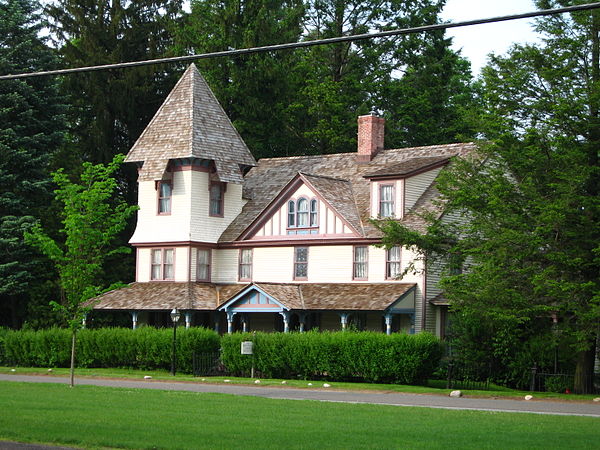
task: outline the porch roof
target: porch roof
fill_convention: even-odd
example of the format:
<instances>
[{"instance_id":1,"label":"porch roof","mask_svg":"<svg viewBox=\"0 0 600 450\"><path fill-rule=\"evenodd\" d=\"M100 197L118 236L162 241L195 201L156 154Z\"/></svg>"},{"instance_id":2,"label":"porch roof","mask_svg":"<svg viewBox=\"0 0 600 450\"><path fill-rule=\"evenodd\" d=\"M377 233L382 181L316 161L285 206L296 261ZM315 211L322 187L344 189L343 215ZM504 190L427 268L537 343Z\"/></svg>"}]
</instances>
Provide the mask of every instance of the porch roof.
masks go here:
<instances>
[{"instance_id":1,"label":"porch roof","mask_svg":"<svg viewBox=\"0 0 600 450\"><path fill-rule=\"evenodd\" d=\"M209 283L181 282L135 282L123 288L107 292L89 302L97 310L168 310L172 309L213 311L222 306L252 284L274 298L286 307L293 310L336 310L383 311L414 287L415 283L319 283L315 284L273 283L229 284L220 285Z\"/></svg>"},{"instance_id":2,"label":"porch roof","mask_svg":"<svg viewBox=\"0 0 600 450\"><path fill-rule=\"evenodd\" d=\"M123 288L108 292L90 301L93 309L102 310L169 310L175 308L186 310L214 310L222 303L247 286L243 284L217 285L209 283L179 282L135 282Z\"/></svg>"}]
</instances>

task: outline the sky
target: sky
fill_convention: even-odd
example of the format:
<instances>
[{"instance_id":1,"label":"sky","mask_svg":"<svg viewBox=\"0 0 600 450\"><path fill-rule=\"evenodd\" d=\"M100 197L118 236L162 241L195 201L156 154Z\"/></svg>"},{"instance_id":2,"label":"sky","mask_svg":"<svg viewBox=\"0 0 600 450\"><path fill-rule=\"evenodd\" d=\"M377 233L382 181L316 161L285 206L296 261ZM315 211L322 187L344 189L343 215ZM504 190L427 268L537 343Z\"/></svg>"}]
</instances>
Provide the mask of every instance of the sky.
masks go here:
<instances>
[{"instance_id":1,"label":"sky","mask_svg":"<svg viewBox=\"0 0 600 450\"><path fill-rule=\"evenodd\" d=\"M514 43L532 43L537 42L537 35L532 28L533 19L522 19L496 23L462 27L448 30L447 34L453 37L454 49L462 49L462 55L471 61L473 75L477 76L486 62L488 53L503 54ZM533 0L448 0L441 16L444 20L455 22L529 12L536 10Z\"/></svg>"}]
</instances>

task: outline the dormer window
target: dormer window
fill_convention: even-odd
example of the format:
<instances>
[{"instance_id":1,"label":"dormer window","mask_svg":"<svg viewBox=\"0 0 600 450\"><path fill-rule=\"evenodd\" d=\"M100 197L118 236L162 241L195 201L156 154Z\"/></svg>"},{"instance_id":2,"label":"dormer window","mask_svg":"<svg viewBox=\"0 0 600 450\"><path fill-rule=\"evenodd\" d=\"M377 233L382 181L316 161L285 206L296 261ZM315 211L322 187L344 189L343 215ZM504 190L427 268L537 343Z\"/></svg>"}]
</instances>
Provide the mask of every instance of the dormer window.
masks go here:
<instances>
[{"instance_id":1,"label":"dormer window","mask_svg":"<svg viewBox=\"0 0 600 450\"><path fill-rule=\"evenodd\" d=\"M395 213L394 196L394 184L380 184L379 189L379 216L383 218L387 218L394 217Z\"/></svg>"},{"instance_id":2,"label":"dormer window","mask_svg":"<svg viewBox=\"0 0 600 450\"><path fill-rule=\"evenodd\" d=\"M209 193L210 198L209 205L209 215L215 217L223 217L224 201L224 187L223 183L219 182L213 182L210 184Z\"/></svg>"},{"instance_id":3,"label":"dormer window","mask_svg":"<svg viewBox=\"0 0 600 450\"><path fill-rule=\"evenodd\" d=\"M158 185L158 214L171 214L171 207L172 187L171 182L167 181L160 181Z\"/></svg>"},{"instance_id":4,"label":"dormer window","mask_svg":"<svg viewBox=\"0 0 600 450\"><path fill-rule=\"evenodd\" d=\"M302 234L318 234L318 202L315 198L310 200L304 197L301 197L296 200L292 200L288 201L287 235Z\"/></svg>"}]
</instances>

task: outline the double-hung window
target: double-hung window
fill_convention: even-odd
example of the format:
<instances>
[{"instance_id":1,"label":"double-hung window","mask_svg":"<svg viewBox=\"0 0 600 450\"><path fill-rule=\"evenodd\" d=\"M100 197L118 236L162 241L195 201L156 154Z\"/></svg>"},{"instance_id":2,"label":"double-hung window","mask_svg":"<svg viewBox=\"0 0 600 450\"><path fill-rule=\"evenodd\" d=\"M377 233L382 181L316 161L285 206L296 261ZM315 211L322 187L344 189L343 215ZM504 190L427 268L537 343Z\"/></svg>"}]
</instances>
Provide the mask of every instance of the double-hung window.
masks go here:
<instances>
[{"instance_id":1,"label":"double-hung window","mask_svg":"<svg viewBox=\"0 0 600 450\"><path fill-rule=\"evenodd\" d=\"M390 248L386 252L386 279L394 279L398 278L401 274L401 249L398 245Z\"/></svg>"},{"instance_id":2,"label":"double-hung window","mask_svg":"<svg viewBox=\"0 0 600 450\"><path fill-rule=\"evenodd\" d=\"M165 181L160 181L158 187L158 214L171 214L171 209L172 187L171 182Z\"/></svg>"},{"instance_id":3,"label":"double-hung window","mask_svg":"<svg viewBox=\"0 0 600 450\"><path fill-rule=\"evenodd\" d=\"M174 249L170 248L171 249L152 249L151 254L151 280L174 280Z\"/></svg>"},{"instance_id":4,"label":"double-hung window","mask_svg":"<svg viewBox=\"0 0 600 450\"><path fill-rule=\"evenodd\" d=\"M308 247L295 247L294 252L294 279L307 279L308 259Z\"/></svg>"},{"instance_id":5,"label":"double-hung window","mask_svg":"<svg viewBox=\"0 0 600 450\"><path fill-rule=\"evenodd\" d=\"M368 276L368 246L355 246L353 250L353 279L358 280L367 280Z\"/></svg>"},{"instance_id":6,"label":"double-hung window","mask_svg":"<svg viewBox=\"0 0 600 450\"><path fill-rule=\"evenodd\" d=\"M394 217L394 184L381 184L379 187L379 216L383 218L387 218Z\"/></svg>"},{"instance_id":7,"label":"double-hung window","mask_svg":"<svg viewBox=\"0 0 600 450\"><path fill-rule=\"evenodd\" d=\"M210 249L197 249L196 270L196 281L210 281Z\"/></svg>"},{"instance_id":8,"label":"double-hung window","mask_svg":"<svg viewBox=\"0 0 600 450\"><path fill-rule=\"evenodd\" d=\"M224 193L224 188L223 183L219 182L214 182L210 184L209 193L209 215L216 217L223 217Z\"/></svg>"},{"instance_id":9,"label":"double-hung window","mask_svg":"<svg viewBox=\"0 0 600 450\"><path fill-rule=\"evenodd\" d=\"M250 281L252 277L252 249L241 249L239 256L239 281Z\"/></svg>"}]
</instances>

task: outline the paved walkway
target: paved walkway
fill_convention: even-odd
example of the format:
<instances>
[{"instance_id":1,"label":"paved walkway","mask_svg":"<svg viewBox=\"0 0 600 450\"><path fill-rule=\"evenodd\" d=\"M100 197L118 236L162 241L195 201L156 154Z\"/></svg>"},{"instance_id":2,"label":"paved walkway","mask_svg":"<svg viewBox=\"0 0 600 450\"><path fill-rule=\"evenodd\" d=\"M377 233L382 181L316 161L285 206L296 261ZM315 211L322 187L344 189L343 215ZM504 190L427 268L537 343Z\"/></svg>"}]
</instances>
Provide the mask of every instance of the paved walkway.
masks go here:
<instances>
[{"instance_id":1,"label":"paved walkway","mask_svg":"<svg viewBox=\"0 0 600 450\"><path fill-rule=\"evenodd\" d=\"M83 378L76 378L76 384L112 387L186 391L254 396L275 399L308 400L350 403L363 403L402 406L424 407L446 409L526 413L585 416L600 418L600 403L586 402L566 402L539 400L528 401L515 399L493 398L453 398L436 395L348 391L330 390L326 388L312 389L303 389L284 387L250 386L243 385L170 382L147 380ZM0 374L0 380L45 383L68 383L68 378L48 376L32 376Z\"/></svg>"}]
</instances>

